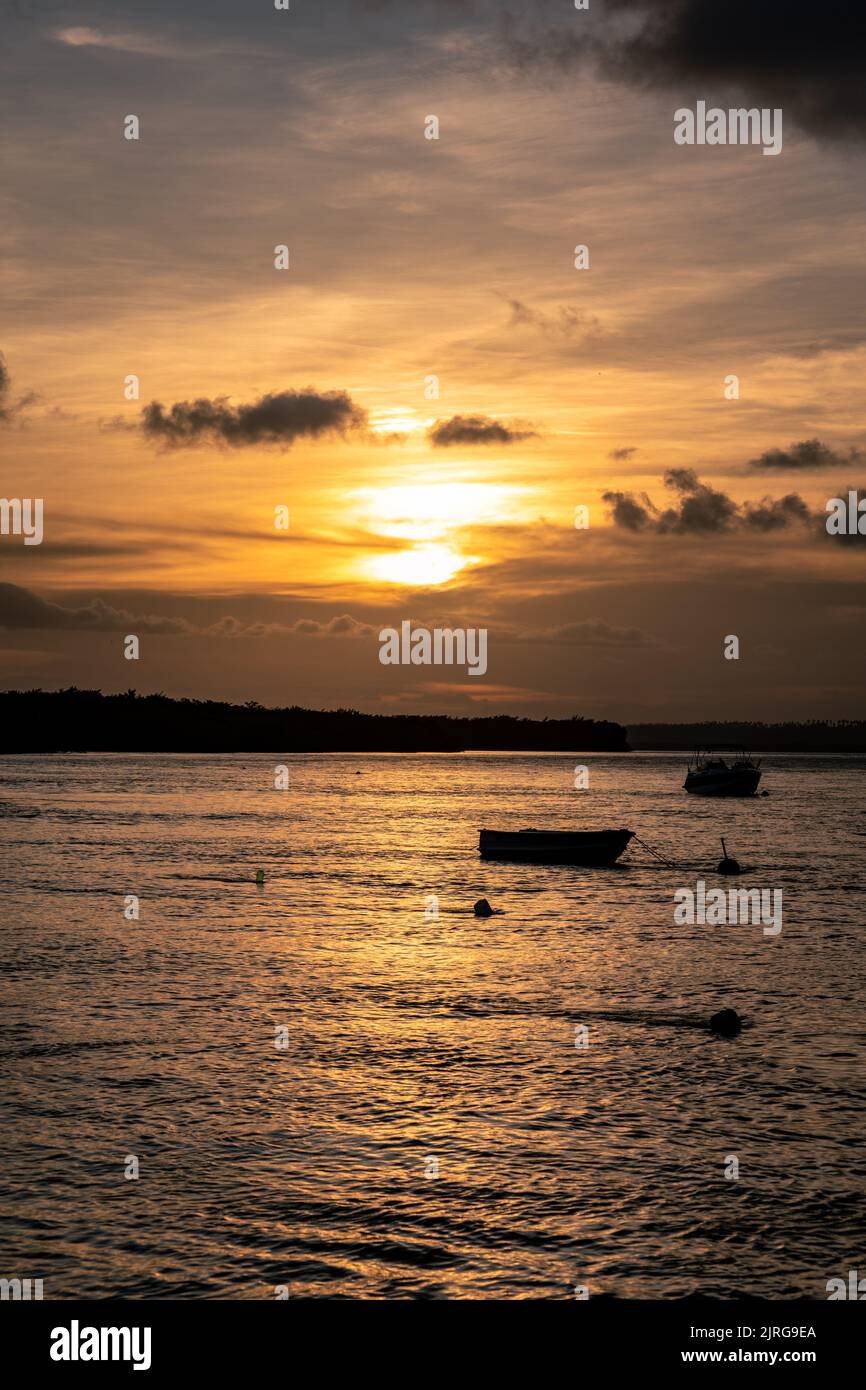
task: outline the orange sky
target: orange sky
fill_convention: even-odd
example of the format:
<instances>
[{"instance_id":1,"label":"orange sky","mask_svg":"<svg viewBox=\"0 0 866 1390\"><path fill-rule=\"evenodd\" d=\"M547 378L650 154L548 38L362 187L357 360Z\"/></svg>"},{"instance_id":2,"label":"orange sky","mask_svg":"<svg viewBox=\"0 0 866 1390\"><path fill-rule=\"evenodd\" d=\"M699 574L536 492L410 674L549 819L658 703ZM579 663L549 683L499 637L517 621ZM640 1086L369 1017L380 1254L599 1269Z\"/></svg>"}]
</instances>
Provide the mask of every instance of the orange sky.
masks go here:
<instances>
[{"instance_id":1,"label":"orange sky","mask_svg":"<svg viewBox=\"0 0 866 1390\"><path fill-rule=\"evenodd\" d=\"M511 63L494 19L458 6L422 6L416 15L343 4L242 19L228 7L192 5L182 21L168 6L65 7L6 20L4 75L18 92L2 237L7 421L0 420L4 496L45 498L45 544L0 543L0 579L54 605L24 627L15 592L0 637L2 684L93 685L291 703L460 709L468 700L518 712L648 717L862 715L862 549L824 543L811 527L640 535L614 525L604 492L648 494L661 509L675 500L662 476L686 468L739 504L796 492L814 512L841 488L862 483L863 146L819 137L790 112L782 155L766 160L756 148L675 147L671 119L684 91L639 89L588 69L550 74ZM344 392L366 416L365 428L282 442L169 448L140 429L144 405L225 398L230 409L285 391ZM407 619L490 625L491 663L484 693L428 672L382 672L369 629ZM429 429L456 416L479 417L519 436L512 441L434 446ZM761 455L818 438L836 465L750 468ZM147 655L133 672L119 655L121 633L151 618ZM750 657L734 672L720 665L721 637L743 627ZM276 624L281 636L215 635L205 628L242 613L242 626ZM69 619L97 599L122 618ZM327 624L348 613L354 636L328 635ZM141 117L139 142L121 136L128 111ZM274 270L274 246L290 246L290 270ZM574 509L590 507L590 531L575 532ZM123 399L128 374L140 377L140 401ZM590 246L590 269L574 269L576 244ZM273 529L277 505L290 508L289 532ZM428 114L440 118L439 141L423 138ZM158 630L160 619L188 624L188 636ZM740 399L725 400L724 379L739 376ZM316 636L289 629L304 619L324 630Z\"/></svg>"}]
</instances>

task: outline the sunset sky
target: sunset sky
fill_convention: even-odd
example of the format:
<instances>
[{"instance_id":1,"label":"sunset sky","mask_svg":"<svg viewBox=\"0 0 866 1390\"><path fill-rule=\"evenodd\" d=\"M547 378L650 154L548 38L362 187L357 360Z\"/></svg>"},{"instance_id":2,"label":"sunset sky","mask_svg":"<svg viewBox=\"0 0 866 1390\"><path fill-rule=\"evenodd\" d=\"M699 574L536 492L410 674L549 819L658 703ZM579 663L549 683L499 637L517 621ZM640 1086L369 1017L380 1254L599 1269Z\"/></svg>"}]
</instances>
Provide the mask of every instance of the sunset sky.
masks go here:
<instances>
[{"instance_id":1,"label":"sunset sky","mask_svg":"<svg viewBox=\"0 0 866 1390\"><path fill-rule=\"evenodd\" d=\"M4 151L0 184L0 493L45 499L44 544L0 536L0 686L79 686L322 707L650 719L865 717L866 541L829 539L821 521L827 499L865 485L866 97L858 67L865 20L849 4L690 0L494 3L292 0L288 12L263 3L0 3ZM403 622L488 628L488 674L478 680L455 668L382 667L377 632ZM676 146L673 112L698 103L782 108L785 147L773 158L756 146ZM140 634L141 660L123 660L124 634ZM741 638L740 661L722 659L726 634ZM275 246L289 246L289 270L274 269ZM123 138L128 115L139 116L140 139ZM575 269L575 246L586 244L590 268ZM135 374L141 399L125 399L124 380ZM289 530L274 528L278 506L290 510ZM578 506L589 507L589 529L574 527ZM439 119L439 140L424 138L429 116ZM739 377L739 399L725 399L729 376Z\"/></svg>"}]
</instances>

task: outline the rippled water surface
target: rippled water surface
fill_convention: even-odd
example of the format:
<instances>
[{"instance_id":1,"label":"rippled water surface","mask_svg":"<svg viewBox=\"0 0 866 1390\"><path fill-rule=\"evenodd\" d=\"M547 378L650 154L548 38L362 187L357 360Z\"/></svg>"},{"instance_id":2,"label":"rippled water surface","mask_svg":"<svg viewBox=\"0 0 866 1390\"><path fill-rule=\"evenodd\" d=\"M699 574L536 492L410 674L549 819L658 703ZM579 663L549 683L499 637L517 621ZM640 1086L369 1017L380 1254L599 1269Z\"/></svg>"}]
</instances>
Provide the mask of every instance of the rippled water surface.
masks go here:
<instances>
[{"instance_id":1,"label":"rippled water surface","mask_svg":"<svg viewBox=\"0 0 866 1390\"><path fill-rule=\"evenodd\" d=\"M0 798L8 808L41 807L38 819L1 816L2 1276L44 1277L46 1297L271 1297L284 1284L292 1296L573 1298L575 1285L624 1298L702 1294L826 1297L826 1281L864 1262L864 919L866 796L863 765L843 758L767 758L762 799L706 803L682 793L683 758L665 755L589 756L590 790L575 791L573 755L290 756L290 789L274 790L276 755L0 758ZM614 871L480 863L478 827L571 827L627 826L681 868L666 867L633 844ZM784 930L773 939L756 926L674 926L673 893L715 868L721 834L751 873L745 884L783 889ZM736 1040L719 1040L690 1021L732 1004L751 1024ZM470 904L484 894L502 913L477 921ZM124 898L140 897L140 920L124 919ZM123 1176L131 1155L141 1164L137 1181ZM588 1046L575 1047L577 1023L588 1027Z\"/></svg>"}]
</instances>

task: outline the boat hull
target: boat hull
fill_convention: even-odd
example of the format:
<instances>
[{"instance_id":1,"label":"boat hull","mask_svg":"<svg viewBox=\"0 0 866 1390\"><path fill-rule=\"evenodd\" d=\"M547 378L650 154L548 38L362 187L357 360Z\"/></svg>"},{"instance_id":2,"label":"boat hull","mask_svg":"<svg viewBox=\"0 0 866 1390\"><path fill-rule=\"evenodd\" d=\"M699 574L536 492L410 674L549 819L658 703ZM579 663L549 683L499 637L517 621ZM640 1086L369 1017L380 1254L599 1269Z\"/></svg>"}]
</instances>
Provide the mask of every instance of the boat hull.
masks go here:
<instances>
[{"instance_id":1,"label":"boat hull","mask_svg":"<svg viewBox=\"0 0 866 1390\"><path fill-rule=\"evenodd\" d=\"M683 787L689 794L717 797L746 797L755 795L762 773L756 768L746 768L707 773L688 773Z\"/></svg>"},{"instance_id":2,"label":"boat hull","mask_svg":"<svg viewBox=\"0 0 866 1390\"><path fill-rule=\"evenodd\" d=\"M482 858L530 863L557 864L604 867L615 863L633 837L633 832L625 829L591 832L564 832L528 830L512 832L500 832L482 829L480 833L479 852Z\"/></svg>"}]
</instances>

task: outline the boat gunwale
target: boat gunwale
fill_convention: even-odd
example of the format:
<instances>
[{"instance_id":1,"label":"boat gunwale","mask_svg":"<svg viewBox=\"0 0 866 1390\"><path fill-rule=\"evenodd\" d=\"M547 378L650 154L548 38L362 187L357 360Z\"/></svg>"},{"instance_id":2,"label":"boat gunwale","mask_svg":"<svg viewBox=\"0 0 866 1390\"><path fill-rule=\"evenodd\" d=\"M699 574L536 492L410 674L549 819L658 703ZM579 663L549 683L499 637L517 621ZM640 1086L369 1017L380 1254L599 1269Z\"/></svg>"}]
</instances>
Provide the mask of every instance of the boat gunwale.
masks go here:
<instances>
[{"instance_id":1,"label":"boat gunwale","mask_svg":"<svg viewBox=\"0 0 866 1390\"><path fill-rule=\"evenodd\" d=\"M521 841L528 845L538 842L528 837L535 837L578 845L592 841L611 841L625 838L626 842L634 838L635 833L621 826L621 828L593 831L552 831L529 828L516 831L497 831L484 828L479 828L479 836L498 840Z\"/></svg>"}]
</instances>

